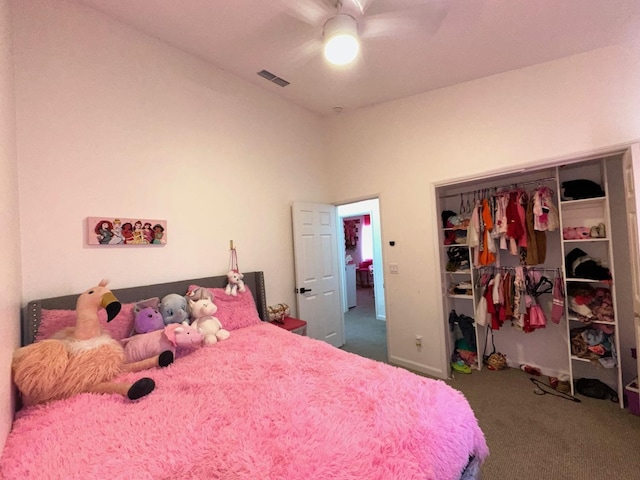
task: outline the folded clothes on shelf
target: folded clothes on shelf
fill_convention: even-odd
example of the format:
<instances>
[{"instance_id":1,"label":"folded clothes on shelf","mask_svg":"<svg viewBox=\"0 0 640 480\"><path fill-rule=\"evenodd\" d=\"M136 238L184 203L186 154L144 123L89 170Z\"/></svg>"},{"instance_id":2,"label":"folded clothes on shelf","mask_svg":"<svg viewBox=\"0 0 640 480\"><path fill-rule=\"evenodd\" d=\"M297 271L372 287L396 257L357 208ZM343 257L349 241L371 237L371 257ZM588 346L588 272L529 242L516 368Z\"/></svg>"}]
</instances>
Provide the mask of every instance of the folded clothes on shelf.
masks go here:
<instances>
[{"instance_id":1,"label":"folded clothes on shelf","mask_svg":"<svg viewBox=\"0 0 640 480\"><path fill-rule=\"evenodd\" d=\"M615 319L613 303L611 292L608 288L601 287L595 288L588 284L580 282L567 285L567 292L569 312L575 316L575 319L585 323L591 323L595 321L603 322L614 323Z\"/></svg>"},{"instance_id":2,"label":"folded clothes on shelf","mask_svg":"<svg viewBox=\"0 0 640 480\"><path fill-rule=\"evenodd\" d=\"M606 281L611 280L611 272L607 267L603 266L600 260L592 258L585 252L579 248L575 248L568 253L565 257L565 265L568 277L577 278L581 278Z\"/></svg>"},{"instance_id":3,"label":"folded clothes on shelf","mask_svg":"<svg viewBox=\"0 0 640 480\"><path fill-rule=\"evenodd\" d=\"M589 327L583 327L571 329L570 333L571 343L571 351L573 356L593 361L606 368L614 368L617 364L614 331L614 327L609 325L595 324Z\"/></svg>"},{"instance_id":4,"label":"folded clothes on shelf","mask_svg":"<svg viewBox=\"0 0 640 480\"><path fill-rule=\"evenodd\" d=\"M467 295L471 296L473 294L471 282L464 282L452 283L449 288L449 293L457 295Z\"/></svg>"}]
</instances>

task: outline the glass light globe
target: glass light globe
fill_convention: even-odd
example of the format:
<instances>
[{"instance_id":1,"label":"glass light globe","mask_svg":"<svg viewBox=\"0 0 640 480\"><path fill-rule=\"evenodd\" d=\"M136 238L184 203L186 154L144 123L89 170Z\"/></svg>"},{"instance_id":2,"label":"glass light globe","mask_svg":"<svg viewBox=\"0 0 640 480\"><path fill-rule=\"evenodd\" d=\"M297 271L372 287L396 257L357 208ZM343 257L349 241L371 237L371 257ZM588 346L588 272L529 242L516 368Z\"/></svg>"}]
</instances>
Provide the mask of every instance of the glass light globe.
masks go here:
<instances>
[{"instance_id":1,"label":"glass light globe","mask_svg":"<svg viewBox=\"0 0 640 480\"><path fill-rule=\"evenodd\" d=\"M324 50L325 58L331 63L338 66L349 64L355 59L359 51L359 42L353 35L347 34L338 34L329 39L325 45Z\"/></svg>"}]
</instances>

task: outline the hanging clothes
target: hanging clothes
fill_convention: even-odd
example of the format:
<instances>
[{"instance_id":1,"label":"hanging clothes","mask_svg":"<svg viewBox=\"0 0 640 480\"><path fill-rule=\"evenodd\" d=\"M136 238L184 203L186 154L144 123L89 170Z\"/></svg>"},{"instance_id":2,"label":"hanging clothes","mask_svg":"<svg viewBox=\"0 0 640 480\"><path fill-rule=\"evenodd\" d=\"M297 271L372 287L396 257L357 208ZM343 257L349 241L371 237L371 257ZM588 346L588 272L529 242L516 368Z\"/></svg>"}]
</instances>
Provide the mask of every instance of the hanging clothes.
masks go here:
<instances>
[{"instance_id":1,"label":"hanging clothes","mask_svg":"<svg viewBox=\"0 0 640 480\"><path fill-rule=\"evenodd\" d=\"M512 306L513 302L513 283L511 280L511 272L506 271L502 276L502 298L500 314L500 319L504 322L511 318L513 315L513 310Z\"/></svg>"},{"instance_id":2,"label":"hanging clothes","mask_svg":"<svg viewBox=\"0 0 640 480\"><path fill-rule=\"evenodd\" d=\"M555 279L554 280L553 297L551 313L551 319L554 323L559 324L561 320L565 313L565 302L564 300L565 296L563 282L560 271L556 271Z\"/></svg>"},{"instance_id":3,"label":"hanging clothes","mask_svg":"<svg viewBox=\"0 0 640 480\"><path fill-rule=\"evenodd\" d=\"M477 202L473 207L471 213L469 224L467 228L467 238L468 246L472 248L478 247L479 243L479 231L480 227L478 215L478 207Z\"/></svg>"},{"instance_id":4,"label":"hanging clothes","mask_svg":"<svg viewBox=\"0 0 640 480\"><path fill-rule=\"evenodd\" d=\"M559 215L557 207L552 203L553 191L547 187L538 187L533 194L534 204L533 210L534 218L534 228L538 231L553 231L559 228Z\"/></svg>"},{"instance_id":5,"label":"hanging clothes","mask_svg":"<svg viewBox=\"0 0 640 480\"><path fill-rule=\"evenodd\" d=\"M515 271L514 286L514 304L512 320L512 326L513 326L519 329L524 329L524 316L526 313L526 289L524 271L523 267L516 267Z\"/></svg>"},{"instance_id":6,"label":"hanging clothes","mask_svg":"<svg viewBox=\"0 0 640 480\"><path fill-rule=\"evenodd\" d=\"M544 264L546 257L546 233L543 231L536 230L534 225L535 223L533 210L534 208L534 199L529 196L526 206L526 220L527 246L526 255L524 259L526 265L533 265Z\"/></svg>"},{"instance_id":7,"label":"hanging clothes","mask_svg":"<svg viewBox=\"0 0 640 480\"><path fill-rule=\"evenodd\" d=\"M479 254L479 265L490 265L494 263L496 258L490 247L490 243L494 243L494 252L495 250L495 243L491 236L491 232L493 228L493 223L490 205L488 200L486 198L482 200L481 211L481 217L484 228L481 234L481 242Z\"/></svg>"},{"instance_id":8,"label":"hanging clothes","mask_svg":"<svg viewBox=\"0 0 640 480\"><path fill-rule=\"evenodd\" d=\"M508 224L507 213L507 208L509 201L509 194L501 194L496 197L495 218L496 231L499 235L499 244L501 250L509 250L507 239Z\"/></svg>"},{"instance_id":9,"label":"hanging clothes","mask_svg":"<svg viewBox=\"0 0 640 480\"><path fill-rule=\"evenodd\" d=\"M512 255L517 255L519 243L524 233L518 209L519 196L519 192L514 191L509 194L507 206L505 211L507 220L507 230L506 234L509 241L509 249Z\"/></svg>"},{"instance_id":10,"label":"hanging clothes","mask_svg":"<svg viewBox=\"0 0 640 480\"><path fill-rule=\"evenodd\" d=\"M498 311L494 302L493 294L494 292L494 278L491 278L485 290L485 297L487 306L487 310L489 322L490 327L494 330L498 330L502 324L500 321Z\"/></svg>"}]
</instances>

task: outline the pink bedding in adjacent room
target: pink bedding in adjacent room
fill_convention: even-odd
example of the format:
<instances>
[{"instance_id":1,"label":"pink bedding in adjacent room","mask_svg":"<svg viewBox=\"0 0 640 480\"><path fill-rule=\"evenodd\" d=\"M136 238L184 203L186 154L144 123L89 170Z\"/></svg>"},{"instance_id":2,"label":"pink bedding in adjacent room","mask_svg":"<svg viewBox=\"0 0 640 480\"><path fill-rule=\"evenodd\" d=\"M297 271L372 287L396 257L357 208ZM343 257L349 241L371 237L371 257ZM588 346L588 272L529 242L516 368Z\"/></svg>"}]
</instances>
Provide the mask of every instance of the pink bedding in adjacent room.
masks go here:
<instances>
[{"instance_id":1,"label":"pink bedding in adjacent room","mask_svg":"<svg viewBox=\"0 0 640 480\"><path fill-rule=\"evenodd\" d=\"M175 363L166 368L122 376L131 380L150 375L156 381L156 389L148 396L133 403L118 395L79 394L73 398L19 410L0 462L0 477L10 479L238 479L263 480L364 479L368 480L459 479L471 456L481 462L488 454L487 445L473 413L462 394L440 381L428 379L398 368L350 354L322 342L296 335L265 322L232 330L230 339L190 352L180 352Z\"/></svg>"}]
</instances>

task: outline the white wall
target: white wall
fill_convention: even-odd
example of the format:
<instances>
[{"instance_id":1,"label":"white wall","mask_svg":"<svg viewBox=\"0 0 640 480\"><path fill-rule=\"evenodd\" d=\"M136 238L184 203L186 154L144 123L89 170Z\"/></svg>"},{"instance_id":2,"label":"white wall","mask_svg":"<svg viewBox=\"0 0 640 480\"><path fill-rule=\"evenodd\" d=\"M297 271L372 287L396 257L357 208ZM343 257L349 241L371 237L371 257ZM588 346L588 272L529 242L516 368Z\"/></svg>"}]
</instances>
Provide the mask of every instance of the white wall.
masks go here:
<instances>
[{"instance_id":1,"label":"white wall","mask_svg":"<svg viewBox=\"0 0 640 480\"><path fill-rule=\"evenodd\" d=\"M439 218L435 203L434 183L525 165L634 140L640 137L640 50L638 46L627 45L607 48L536 66L506 73L333 117L329 123L330 152L333 172L332 201L339 203L352 198L379 194L385 266L387 322L391 361L434 375L447 376L448 364L444 350L444 321L438 269L437 230ZM427 348L417 349L414 344L415 334L423 335ZM388 263L399 263L399 275L388 275ZM368 182L355 184L346 180L365 173ZM392 249L388 245L389 239L397 243Z\"/></svg>"},{"instance_id":2,"label":"white wall","mask_svg":"<svg viewBox=\"0 0 640 480\"><path fill-rule=\"evenodd\" d=\"M10 369L13 350L20 344L20 309L22 298L21 290L19 218L18 190L15 136L15 113L10 11L9 0L0 0L0 205L0 265L0 323L3 332L0 339L0 452L4 446L6 437L10 430L13 418L14 400Z\"/></svg>"},{"instance_id":3,"label":"white wall","mask_svg":"<svg viewBox=\"0 0 640 480\"><path fill-rule=\"evenodd\" d=\"M17 101L17 126L25 299L79 292L106 276L114 288L226 273L229 265L229 240L234 239L241 271L265 270L268 302L295 305L290 207L293 200L326 201L322 122L320 118L206 63L73 2L38 0L14 3ZM84 219L90 215L168 220L168 244L163 247L86 247Z\"/></svg>"}]
</instances>

